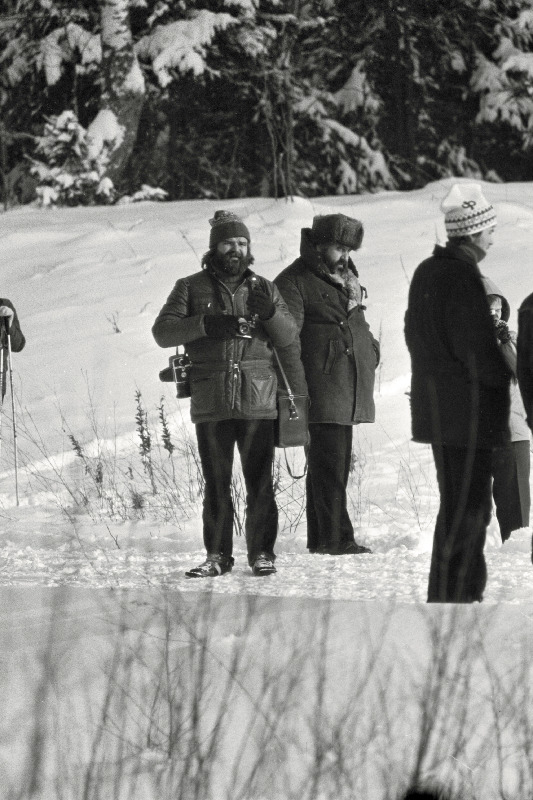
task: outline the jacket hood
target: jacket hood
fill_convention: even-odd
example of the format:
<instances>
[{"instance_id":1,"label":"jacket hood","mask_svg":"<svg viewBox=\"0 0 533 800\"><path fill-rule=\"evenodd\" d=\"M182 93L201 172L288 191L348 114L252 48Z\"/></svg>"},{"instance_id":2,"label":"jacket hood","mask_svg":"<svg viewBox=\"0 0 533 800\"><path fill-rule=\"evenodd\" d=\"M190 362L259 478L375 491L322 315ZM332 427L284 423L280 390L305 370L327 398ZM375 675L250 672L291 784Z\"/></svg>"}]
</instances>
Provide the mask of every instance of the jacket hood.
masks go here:
<instances>
[{"instance_id":1,"label":"jacket hood","mask_svg":"<svg viewBox=\"0 0 533 800\"><path fill-rule=\"evenodd\" d=\"M508 322L510 315L510 306L507 300L498 287L491 279L483 275L482 274L482 279L486 294L489 295L495 295L500 297L502 302L502 314L501 318L506 322Z\"/></svg>"}]
</instances>

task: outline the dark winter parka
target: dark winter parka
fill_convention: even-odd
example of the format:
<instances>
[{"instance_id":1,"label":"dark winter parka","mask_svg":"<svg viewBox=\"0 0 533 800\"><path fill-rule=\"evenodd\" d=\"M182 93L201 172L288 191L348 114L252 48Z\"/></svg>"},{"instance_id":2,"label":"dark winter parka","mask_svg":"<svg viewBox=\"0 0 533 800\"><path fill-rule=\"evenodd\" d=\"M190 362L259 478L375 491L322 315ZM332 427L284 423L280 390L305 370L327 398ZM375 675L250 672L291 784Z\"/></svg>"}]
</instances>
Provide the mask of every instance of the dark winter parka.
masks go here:
<instances>
[{"instance_id":1,"label":"dark winter parka","mask_svg":"<svg viewBox=\"0 0 533 800\"><path fill-rule=\"evenodd\" d=\"M476 254L481 255L482 251L468 244L453 244L449 242L446 247L436 246L432 257L421 263L415 271L410 287L408 306L405 318L405 337L411 357L412 371L411 396L412 434L415 441L481 449L485 449L508 441L510 371L499 349Z\"/></svg>"},{"instance_id":2,"label":"dark winter parka","mask_svg":"<svg viewBox=\"0 0 533 800\"><path fill-rule=\"evenodd\" d=\"M19 352L24 348L26 341L21 329L17 313L12 303L8 299L0 298L0 306L4 305L15 311L9 331L11 340L11 348L13 352ZM7 373L7 357L3 358L3 370L0 378L1 382L1 390L2 397L5 396L7 383L6 379ZM7 350L7 341L6 328L2 321L0 336L0 346ZM0 318L0 322L5 318Z\"/></svg>"},{"instance_id":3,"label":"dark winter parka","mask_svg":"<svg viewBox=\"0 0 533 800\"><path fill-rule=\"evenodd\" d=\"M375 409L373 397L375 371L379 358L379 345L371 333L360 304L348 311L349 298L345 289L329 277L328 271L311 239L311 229L302 229L300 257L277 276L275 282L295 319L300 333L301 361L305 375L300 384L305 386L306 381L311 402L309 420L313 423L333 423L349 425L375 421ZM295 375L294 357L288 371ZM355 266L350 260L349 267L356 276Z\"/></svg>"},{"instance_id":4,"label":"dark winter parka","mask_svg":"<svg viewBox=\"0 0 533 800\"><path fill-rule=\"evenodd\" d=\"M277 288L269 281L248 270L234 293L208 268L189 277L178 280L153 325L152 332L157 343L162 347L174 347L184 344L192 362L191 377L191 418L193 422L215 421L233 418L246 419L271 419L277 417L276 400L277 379L273 364L273 353L270 342L275 346L286 347L296 338L296 326ZM240 317L250 317L247 304L252 275L256 278L259 286L270 294L275 305L275 312L270 319L257 323L251 339L234 338L223 340L207 338L203 322L204 315L226 313Z\"/></svg>"},{"instance_id":5,"label":"dark winter parka","mask_svg":"<svg viewBox=\"0 0 533 800\"><path fill-rule=\"evenodd\" d=\"M11 348L13 352L19 352L25 347L25 338L21 330L17 313L12 303L8 299L0 298L0 306L4 305L13 310L14 314L11 325L9 329L11 340ZM7 346L7 342L5 330L5 326L2 324L2 331L0 335L0 340L4 346Z\"/></svg>"},{"instance_id":6,"label":"dark winter parka","mask_svg":"<svg viewBox=\"0 0 533 800\"><path fill-rule=\"evenodd\" d=\"M518 316L517 366L517 376L520 389L525 408L529 427L533 430L533 294L530 294L522 303L519 309Z\"/></svg>"}]
</instances>

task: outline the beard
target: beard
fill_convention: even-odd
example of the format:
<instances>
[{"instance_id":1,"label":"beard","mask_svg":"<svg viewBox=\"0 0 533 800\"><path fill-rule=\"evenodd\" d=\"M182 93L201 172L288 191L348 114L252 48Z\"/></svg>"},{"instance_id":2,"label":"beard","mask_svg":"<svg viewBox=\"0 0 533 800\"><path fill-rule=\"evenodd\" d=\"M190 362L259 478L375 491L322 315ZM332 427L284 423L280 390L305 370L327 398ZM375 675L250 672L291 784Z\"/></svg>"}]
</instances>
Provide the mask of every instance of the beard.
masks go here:
<instances>
[{"instance_id":1,"label":"beard","mask_svg":"<svg viewBox=\"0 0 533 800\"><path fill-rule=\"evenodd\" d=\"M213 255L213 265L216 270L231 277L240 277L246 270L251 263L253 263L253 259L249 253L243 256L231 251L222 255L215 252Z\"/></svg>"},{"instance_id":2,"label":"beard","mask_svg":"<svg viewBox=\"0 0 533 800\"><path fill-rule=\"evenodd\" d=\"M341 258L337 260L330 259L323 253L323 260L326 265L328 270L333 273L337 272L341 273L345 271L348 265L348 261Z\"/></svg>"}]
</instances>

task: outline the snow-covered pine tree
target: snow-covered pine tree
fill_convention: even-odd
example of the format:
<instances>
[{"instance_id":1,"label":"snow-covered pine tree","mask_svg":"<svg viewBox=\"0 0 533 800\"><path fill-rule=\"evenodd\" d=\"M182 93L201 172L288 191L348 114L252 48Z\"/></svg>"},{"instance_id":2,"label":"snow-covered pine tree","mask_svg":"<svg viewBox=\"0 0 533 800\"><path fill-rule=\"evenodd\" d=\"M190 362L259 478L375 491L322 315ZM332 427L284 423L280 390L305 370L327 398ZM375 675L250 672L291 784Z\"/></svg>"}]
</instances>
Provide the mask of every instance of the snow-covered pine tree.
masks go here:
<instances>
[{"instance_id":1,"label":"snow-covered pine tree","mask_svg":"<svg viewBox=\"0 0 533 800\"><path fill-rule=\"evenodd\" d=\"M13 190L12 170L23 172L47 123L70 111L84 130L90 130L90 156L106 169L132 198L143 184L161 185L172 198L326 193L373 191L391 186L413 187L447 174L520 179L532 175L532 0L403 0L219 0L50 0L0 0L0 165L3 175L3 201Z\"/></svg>"},{"instance_id":2,"label":"snow-covered pine tree","mask_svg":"<svg viewBox=\"0 0 533 800\"><path fill-rule=\"evenodd\" d=\"M475 120L487 139L490 135L493 152L490 157L503 179L530 179L533 175L533 163L531 157L533 144L533 0L508 0L504 3L493 0L484 0L483 5L487 13L492 12L492 28L488 46L484 50L476 48L475 65L470 83L472 90L479 98L479 109ZM510 161L518 166L518 171L514 168L509 169Z\"/></svg>"}]
</instances>

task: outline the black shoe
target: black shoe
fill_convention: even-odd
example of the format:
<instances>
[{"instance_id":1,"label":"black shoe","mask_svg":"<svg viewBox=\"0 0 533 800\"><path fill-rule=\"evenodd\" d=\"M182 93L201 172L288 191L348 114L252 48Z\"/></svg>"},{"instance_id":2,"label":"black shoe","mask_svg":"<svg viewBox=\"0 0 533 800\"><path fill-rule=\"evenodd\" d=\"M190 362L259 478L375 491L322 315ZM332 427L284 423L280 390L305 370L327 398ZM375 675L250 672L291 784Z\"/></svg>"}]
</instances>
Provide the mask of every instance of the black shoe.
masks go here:
<instances>
[{"instance_id":1,"label":"black shoe","mask_svg":"<svg viewBox=\"0 0 533 800\"><path fill-rule=\"evenodd\" d=\"M358 555L361 554L371 554L372 550L369 548L359 544L355 543L351 543L343 550L339 554L343 555L352 554Z\"/></svg>"},{"instance_id":2,"label":"black shoe","mask_svg":"<svg viewBox=\"0 0 533 800\"><path fill-rule=\"evenodd\" d=\"M322 552L324 552L330 555L351 555L368 554L372 553L371 549L353 542L343 547L339 548L327 548Z\"/></svg>"},{"instance_id":3,"label":"black shoe","mask_svg":"<svg viewBox=\"0 0 533 800\"><path fill-rule=\"evenodd\" d=\"M233 564L233 560L220 555L216 555L208 554L208 555L204 563L184 573L187 578L198 578L217 577L231 571Z\"/></svg>"},{"instance_id":4,"label":"black shoe","mask_svg":"<svg viewBox=\"0 0 533 800\"><path fill-rule=\"evenodd\" d=\"M276 568L272 559L268 555L261 553L256 558L252 566L252 571L255 576L265 576L273 574L277 572Z\"/></svg>"}]
</instances>

